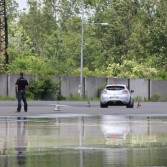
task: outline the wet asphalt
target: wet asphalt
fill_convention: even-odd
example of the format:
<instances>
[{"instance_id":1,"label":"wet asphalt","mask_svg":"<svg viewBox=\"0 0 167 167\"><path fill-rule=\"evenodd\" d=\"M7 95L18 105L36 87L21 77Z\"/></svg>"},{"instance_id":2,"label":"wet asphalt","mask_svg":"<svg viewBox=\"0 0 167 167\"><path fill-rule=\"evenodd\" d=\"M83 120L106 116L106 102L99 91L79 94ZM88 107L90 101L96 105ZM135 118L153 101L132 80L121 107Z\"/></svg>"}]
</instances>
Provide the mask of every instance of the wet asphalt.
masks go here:
<instances>
[{"instance_id":1,"label":"wet asphalt","mask_svg":"<svg viewBox=\"0 0 167 167\"><path fill-rule=\"evenodd\" d=\"M23 107L23 102L22 105L22 111L18 113L17 111L16 113L17 105L17 101L0 101L0 115L1 117L5 117L32 116L41 116L48 115L52 116L59 115L67 115L67 116L71 114L80 115L113 115L142 116L167 116L167 102L135 102L134 108L127 108L124 106L110 106L107 108L100 108L100 105L98 101L46 101L28 101L28 112L24 112Z\"/></svg>"}]
</instances>

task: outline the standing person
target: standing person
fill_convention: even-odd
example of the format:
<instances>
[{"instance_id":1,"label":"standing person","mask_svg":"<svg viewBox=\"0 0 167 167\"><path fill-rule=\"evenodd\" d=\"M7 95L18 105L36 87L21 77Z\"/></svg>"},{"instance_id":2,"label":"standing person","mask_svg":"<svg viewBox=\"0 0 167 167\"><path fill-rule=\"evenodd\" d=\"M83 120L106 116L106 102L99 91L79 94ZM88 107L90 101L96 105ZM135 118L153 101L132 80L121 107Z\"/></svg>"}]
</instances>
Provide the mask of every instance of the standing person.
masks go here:
<instances>
[{"instance_id":1,"label":"standing person","mask_svg":"<svg viewBox=\"0 0 167 167\"><path fill-rule=\"evenodd\" d=\"M20 74L20 76L17 80L15 84L15 88L18 101L18 105L17 112L21 112L21 100L23 100L24 104L24 111L27 112L28 108L28 106L26 98L26 91L28 88L28 82L26 78L24 78L24 75L22 71Z\"/></svg>"}]
</instances>

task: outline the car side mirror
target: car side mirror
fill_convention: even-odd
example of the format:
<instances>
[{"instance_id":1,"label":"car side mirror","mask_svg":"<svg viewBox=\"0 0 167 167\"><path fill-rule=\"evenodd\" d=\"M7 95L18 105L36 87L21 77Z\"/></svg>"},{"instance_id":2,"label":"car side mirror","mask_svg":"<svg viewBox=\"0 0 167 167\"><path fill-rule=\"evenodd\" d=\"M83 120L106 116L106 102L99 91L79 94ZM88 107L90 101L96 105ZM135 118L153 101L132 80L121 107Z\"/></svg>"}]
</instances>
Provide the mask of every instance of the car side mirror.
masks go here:
<instances>
[{"instance_id":1,"label":"car side mirror","mask_svg":"<svg viewBox=\"0 0 167 167\"><path fill-rule=\"evenodd\" d=\"M131 90L130 93L134 93L134 90Z\"/></svg>"}]
</instances>

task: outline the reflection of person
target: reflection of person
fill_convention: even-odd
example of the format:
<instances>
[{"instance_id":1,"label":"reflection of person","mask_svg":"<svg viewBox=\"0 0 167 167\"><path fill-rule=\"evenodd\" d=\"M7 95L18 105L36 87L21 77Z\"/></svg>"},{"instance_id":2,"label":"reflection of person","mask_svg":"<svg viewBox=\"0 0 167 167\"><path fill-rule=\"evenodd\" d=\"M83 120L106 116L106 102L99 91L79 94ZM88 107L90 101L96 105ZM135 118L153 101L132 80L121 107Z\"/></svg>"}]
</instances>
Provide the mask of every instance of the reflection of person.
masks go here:
<instances>
[{"instance_id":1,"label":"reflection of person","mask_svg":"<svg viewBox=\"0 0 167 167\"><path fill-rule=\"evenodd\" d=\"M28 108L27 107L26 92L27 88L28 90L28 83L27 79L24 78L23 73L22 71L20 74L20 76L17 80L15 84L15 88L18 101L18 105L17 112L20 112L21 110L21 100L23 100L24 104L24 110L26 113Z\"/></svg>"},{"instance_id":2,"label":"reflection of person","mask_svg":"<svg viewBox=\"0 0 167 167\"><path fill-rule=\"evenodd\" d=\"M17 119L17 132L16 145L15 149L17 152L17 160L19 165L25 164L26 157L25 154L27 144L26 139L26 131L27 125L26 118L22 118L25 120L21 120L23 119L19 117Z\"/></svg>"}]
</instances>

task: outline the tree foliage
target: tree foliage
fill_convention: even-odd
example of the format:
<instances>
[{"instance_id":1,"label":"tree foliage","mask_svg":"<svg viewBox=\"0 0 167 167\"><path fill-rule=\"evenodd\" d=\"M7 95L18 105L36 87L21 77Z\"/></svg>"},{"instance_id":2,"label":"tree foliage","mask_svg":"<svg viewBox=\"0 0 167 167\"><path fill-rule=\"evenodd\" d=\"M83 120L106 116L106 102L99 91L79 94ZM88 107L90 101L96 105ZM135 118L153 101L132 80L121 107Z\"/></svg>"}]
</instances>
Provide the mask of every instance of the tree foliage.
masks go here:
<instances>
[{"instance_id":1,"label":"tree foliage","mask_svg":"<svg viewBox=\"0 0 167 167\"><path fill-rule=\"evenodd\" d=\"M152 0L85 0L84 13L84 54L84 75L89 76L98 77L102 76L127 78L144 78L167 79L167 2L163 0L158 1ZM47 73L60 76L65 75L80 75L80 61L81 39L81 23L82 1L78 0L69 1L59 0L47 0L39 1L29 0L27 3L29 10L18 12L18 5L15 0L7 0L8 9L9 39L9 46L8 51L10 59L9 72L27 71L29 73ZM97 23L108 22L109 26L102 26Z\"/></svg>"}]
</instances>

